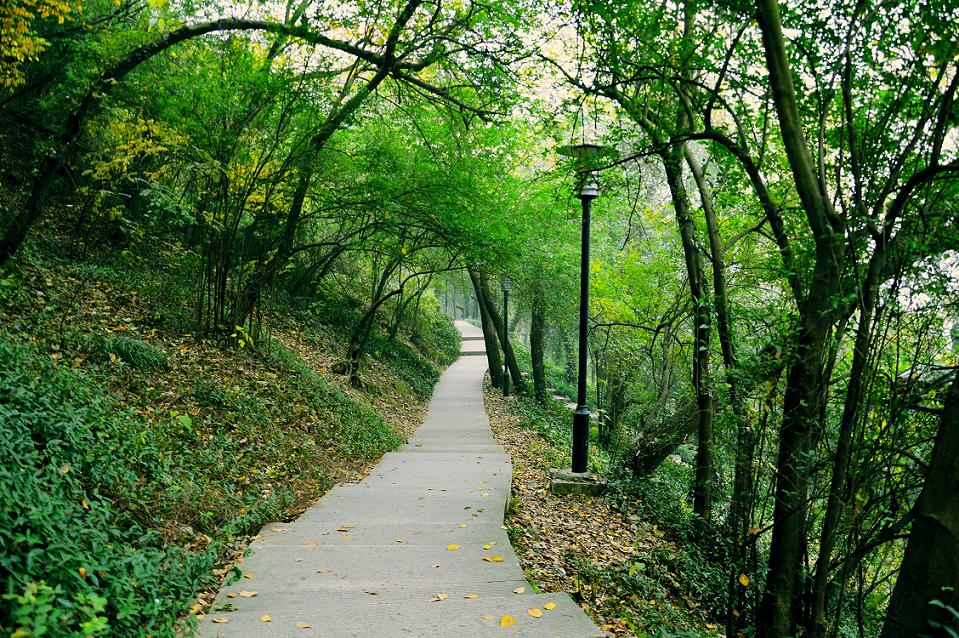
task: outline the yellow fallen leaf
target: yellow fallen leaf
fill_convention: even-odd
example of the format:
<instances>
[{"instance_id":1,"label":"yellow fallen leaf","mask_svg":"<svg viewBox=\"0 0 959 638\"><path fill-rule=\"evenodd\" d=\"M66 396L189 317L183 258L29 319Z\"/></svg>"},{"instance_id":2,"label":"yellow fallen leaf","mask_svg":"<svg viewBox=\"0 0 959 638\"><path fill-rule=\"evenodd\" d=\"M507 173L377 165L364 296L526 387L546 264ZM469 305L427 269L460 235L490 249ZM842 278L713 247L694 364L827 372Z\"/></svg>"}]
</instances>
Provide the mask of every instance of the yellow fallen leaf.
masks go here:
<instances>
[{"instance_id":1,"label":"yellow fallen leaf","mask_svg":"<svg viewBox=\"0 0 959 638\"><path fill-rule=\"evenodd\" d=\"M318 573L323 574L331 573L333 571L330 569L321 569L316 571L318 571Z\"/></svg>"},{"instance_id":2,"label":"yellow fallen leaf","mask_svg":"<svg viewBox=\"0 0 959 638\"><path fill-rule=\"evenodd\" d=\"M709 630L714 630L716 627L716 625L711 623L707 623L705 627Z\"/></svg>"},{"instance_id":3,"label":"yellow fallen leaf","mask_svg":"<svg viewBox=\"0 0 959 638\"><path fill-rule=\"evenodd\" d=\"M743 573L744 574L740 574L739 579L738 577L739 582L742 586L746 587L749 585L750 581L747 575Z\"/></svg>"},{"instance_id":4,"label":"yellow fallen leaf","mask_svg":"<svg viewBox=\"0 0 959 638\"><path fill-rule=\"evenodd\" d=\"M223 624L231 622L228 618L218 617L210 619L212 623Z\"/></svg>"},{"instance_id":5,"label":"yellow fallen leaf","mask_svg":"<svg viewBox=\"0 0 959 638\"><path fill-rule=\"evenodd\" d=\"M488 621L494 620L494 616L490 615L486 614L488 615L482 615L481 618Z\"/></svg>"},{"instance_id":6,"label":"yellow fallen leaf","mask_svg":"<svg viewBox=\"0 0 959 638\"><path fill-rule=\"evenodd\" d=\"M347 527L340 527L335 531L342 532L349 532L351 528Z\"/></svg>"},{"instance_id":7,"label":"yellow fallen leaf","mask_svg":"<svg viewBox=\"0 0 959 638\"><path fill-rule=\"evenodd\" d=\"M493 555L490 559L494 562L503 562L503 557L499 555Z\"/></svg>"},{"instance_id":8,"label":"yellow fallen leaf","mask_svg":"<svg viewBox=\"0 0 959 638\"><path fill-rule=\"evenodd\" d=\"M300 621L295 623L295 627L302 629L307 629L311 628L311 624L307 622L303 621Z\"/></svg>"},{"instance_id":9,"label":"yellow fallen leaf","mask_svg":"<svg viewBox=\"0 0 959 638\"><path fill-rule=\"evenodd\" d=\"M272 620L271 616L264 614L264 615L260 617L260 621L266 623L271 622Z\"/></svg>"},{"instance_id":10,"label":"yellow fallen leaf","mask_svg":"<svg viewBox=\"0 0 959 638\"><path fill-rule=\"evenodd\" d=\"M483 561L487 562L491 562L492 560L491 558L487 556L483 556L482 559Z\"/></svg>"},{"instance_id":11,"label":"yellow fallen leaf","mask_svg":"<svg viewBox=\"0 0 959 638\"><path fill-rule=\"evenodd\" d=\"M247 579L252 579L253 575L253 573L251 572L248 572L244 573L243 577Z\"/></svg>"},{"instance_id":12,"label":"yellow fallen leaf","mask_svg":"<svg viewBox=\"0 0 959 638\"><path fill-rule=\"evenodd\" d=\"M458 528L465 528L467 526L464 522L464 524L459 524Z\"/></svg>"},{"instance_id":13,"label":"yellow fallen leaf","mask_svg":"<svg viewBox=\"0 0 959 638\"><path fill-rule=\"evenodd\" d=\"M529 609L528 610L528 615L534 618L539 618L543 616L543 612L540 609L536 608L531 608Z\"/></svg>"},{"instance_id":14,"label":"yellow fallen leaf","mask_svg":"<svg viewBox=\"0 0 959 638\"><path fill-rule=\"evenodd\" d=\"M237 596L238 595L234 592L231 592L226 594L227 598L236 598Z\"/></svg>"},{"instance_id":15,"label":"yellow fallen leaf","mask_svg":"<svg viewBox=\"0 0 959 638\"><path fill-rule=\"evenodd\" d=\"M342 540L349 540L350 538L350 536L348 535L344 535L342 538Z\"/></svg>"},{"instance_id":16,"label":"yellow fallen leaf","mask_svg":"<svg viewBox=\"0 0 959 638\"><path fill-rule=\"evenodd\" d=\"M474 599L478 598L478 595L476 594L468 594L463 597L466 599Z\"/></svg>"},{"instance_id":17,"label":"yellow fallen leaf","mask_svg":"<svg viewBox=\"0 0 959 638\"><path fill-rule=\"evenodd\" d=\"M258 592L254 591L239 591L239 596L247 598L251 598L256 596Z\"/></svg>"},{"instance_id":18,"label":"yellow fallen leaf","mask_svg":"<svg viewBox=\"0 0 959 638\"><path fill-rule=\"evenodd\" d=\"M460 545L456 544L448 544L447 546L447 550L450 551L454 551L460 549Z\"/></svg>"},{"instance_id":19,"label":"yellow fallen leaf","mask_svg":"<svg viewBox=\"0 0 959 638\"><path fill-rule=\"evenodd\" d=\"M78 572L81 577L81 578L86 579L87 575L87 571L85 567L80 567L79 569L78 567Z\"/></svg>"},{"instance_id":20,"label":"yellow fallen leaf","mask_svg":"<svg viewBox=\"0 0 959 638\"><path fill-rule=\"evenodd\" d=\"M400 544L404 543L403 539L398 538L394 541L399 544Z\"/></svg>"},{"instance_id":21,"label":"yellow fallen leaf","mask_svg":"<svg viewBox=\"0 0 959 638\"><path fill-rule=\"evenodd\" d=\"M525 587L524 587L521 586L514 589L513 592L517 594L521 594L525 592Z\"/></svg>"},{"instance_id":22,"label":"yellow fallen leaf","mask_svg":"<svg viewBox=\"0 0 959 638\"><path fill-rule=\"evenodd\" d=\"M513 616L505 615L501 618L500 625L502 627L508 627L516 624L516 620Z\"/></svg>"},{"instance_id":23,"label":"yellow fallen leaf","mask_svg":"<svg viewBox=\"0 0 959 638\"><path fill-rule=\"evenodd\" d=\"M271 531L276 532L282 532L287 531L287 528L271 528Z\"/></svg>"},{"instance_id":24,"label":"yellow fallen leaf","mask_svg":"<svg viewBox=\"0 0 959 638\"><path fill-rule=\"evenodd\" d=\"M548 611L550 611L556 608L556 604L553 602L549 602L545 604L544 603L544 608Z\"/></svg>"},{"instance_id":25,"label":"yellow fallen leaf","mask_svg":"<svg viewBox=\"0 0 959 638\"><path fill-rule=\"evenodd\" d=\"M448 594L444 593L439 593L434 596L434 597L430 599L430 602L437 602L442 601L448 599Z\"/></svg>"},{"instance_id":26,"label":"yellow fallen leaf","mask_svg":"<svg viewBox=\"0 0 959 638\"><path fill-rule=\"evenodd\" d=\"M485 550L489 550L492 549L492 545L491 544L487 544L483 546L484 551Z\"/></svg>"}]
</instances>

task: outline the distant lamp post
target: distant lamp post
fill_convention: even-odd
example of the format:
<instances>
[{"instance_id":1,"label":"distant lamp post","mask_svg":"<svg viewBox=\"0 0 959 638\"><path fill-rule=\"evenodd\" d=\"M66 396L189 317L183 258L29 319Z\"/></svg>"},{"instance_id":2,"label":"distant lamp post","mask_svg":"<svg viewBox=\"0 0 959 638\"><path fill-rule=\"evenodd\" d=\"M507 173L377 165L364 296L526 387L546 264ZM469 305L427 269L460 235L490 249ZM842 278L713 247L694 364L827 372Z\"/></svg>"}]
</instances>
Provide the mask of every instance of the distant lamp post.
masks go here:
<instances>
[{"instance_id":1,"label":"distant lamp post","mask_svg":"<svg viewBox=\"0 0 959 638\"><path fill-rule=\"evenodd\" d=\"M586 404L587 398L587 353L590 241L590 219L591 203L599 194L596 172L598 160L615 152L610 148L593 144L580 144L559 149L560 153L577 159L579 178L579 186L576 196L581 200L582 208L581 261L579 324L578 377L577 402L573 417L572 473L586 473L588 466L588 443L590 414Z\"/></svg>"},{"instance_id":2,"label":"distant lamp post","mask_svg":"<svg viewBox=\"0 0 959 638\"><path fill-rule=\"evenodd\" d=\"M508 276L504 276L502 282L503 298L504 302L503 313L503 319L504 337L508 340L508 304L510 287L511 283ZM505 344L504 346L504 365L503 388L503 393L505 397L510 397L510 376L508 363L505 352Z\"/></svg>"}]
</instances>

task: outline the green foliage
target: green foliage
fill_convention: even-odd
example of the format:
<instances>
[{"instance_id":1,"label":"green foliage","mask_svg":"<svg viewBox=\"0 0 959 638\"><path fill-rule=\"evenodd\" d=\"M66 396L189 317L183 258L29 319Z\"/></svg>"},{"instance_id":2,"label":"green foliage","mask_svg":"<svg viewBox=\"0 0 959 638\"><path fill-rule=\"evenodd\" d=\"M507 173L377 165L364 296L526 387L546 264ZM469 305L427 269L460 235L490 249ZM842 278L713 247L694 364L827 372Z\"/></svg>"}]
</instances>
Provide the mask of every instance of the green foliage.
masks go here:
<instances>
[{"instance_id":1,"label":"green foliage","mask_svg":"<svg viewBox=\"0 0 959 638\"><path fill-rule=\"evenodd\" d=\"M373 459L401 444L403 440L373 407L348 396L339 388L318 375L301 358L275 340L270 347L271 356L281 371L289 374L287 391L305 401L331 430L324 435L329 445L339 454L364 459Z\"/></svg>"},{"instance_id":2,"label":"green foliage","mask_svg":"<svg viewBox=\"0 0 959 638\"><path fill-rule=\"evenodd\" d=\"M0 564L5 574L3 586L9 601L0 617L2 630L25 636L145 635L173 636L176 620L198 583L209 582L209 571L217 554L213 546L194 553L163 543L156 531L142 526L133 511L150 509L145 484L158 479L154 464L163 453L153 437L143 436L144 424L132 415L114 409L81 373L53 369L49 361L4 338L0 340L0 454L4 461L0 471Z\"/></svg>"},{"instance_id":3,"label":"green foliage","mask_svg":"<svg viewBox=\"0 0 959 638\"><path fill-rule=\"evenodd\" d=\"M128 337L94 337L92 341L92 347L102 353L122 361L138 369L163 368L167 363L167 355L161 348L141 340Z\"/></svg>"}]
</instances>

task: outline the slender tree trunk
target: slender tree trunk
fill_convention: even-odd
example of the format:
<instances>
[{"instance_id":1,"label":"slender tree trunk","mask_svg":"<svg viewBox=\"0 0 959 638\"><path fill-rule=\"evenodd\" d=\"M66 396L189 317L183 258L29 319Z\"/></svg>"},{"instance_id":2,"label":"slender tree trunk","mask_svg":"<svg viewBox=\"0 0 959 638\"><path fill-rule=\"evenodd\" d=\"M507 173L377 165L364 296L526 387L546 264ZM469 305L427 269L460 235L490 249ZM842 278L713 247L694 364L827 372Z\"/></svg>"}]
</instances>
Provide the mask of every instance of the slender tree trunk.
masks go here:
<instances>
[{"instance_id":1,"label":"slender tree trunk","mask_svg":"<svg viewBox=\"0 0 959 638\"><path fill-rule=\"evenodd\" d=\"M511 385L517 395L525 393L525 386L511 345L508 336L505 332L503 321L490 292L484 276L480 273L480 291L483 296L487 311L499 337L510 376Z\"/></svg>"},{"instance_id":2,"label":"slender tree trunk","mask_svg":"<svg viewBox=\"0 0 959 638\"><path fill-rule=\"evenodd\" d=\"M735 473L732 498L730 503L729 524L731 535L731 566L729 584L730 595L727 625L727 634L733 636L737 634L742 616L743 589L737 580L744 566L747 535L750 526L749 515L753 486L752 459L754 442L752 430L747 418L744 403L740 393L738 379L738 364L735 351L735 338L730 315L725 275L724 250L715 209L713 195L699 162L689 148L684 147L685 157L697 185L702 205L712 257L713 289L717 320L717 328L728 389L730 406L736 423Z\"/></svg>"},{"instance_id":3,"label":"slender tree trunk","mask_svg":"<svg viewBox=\"0 0 959 638\"><path fill-rule=\"evenodd\" d=\"M827 631L825 613L831 561L838 534L838 527L848 496L847 477L852 445L852 434L859 415L863 388L868 380L867 362L869 357L869 342L872 329L877 280L883 265L883 249L878 246L870 261L864 284L852 362L833 460L833 472L820 537L819 551L816 564L809 632L815 638L824 638Z\"/></svg>"},{"instance_id":4,"label":"slender tree trunk","mask_svg":"<svg viewBox=\"0 0 959 638\"><path fill-rule=\"evenodd\" d=\"M694 512L699 518L700 525L708 526L711 521L712 505L713 441L713 418L714 410L709 385L710 308L706 292L703 262L696 236L688 196L682 177L682 145L672 145L661 157L670 189L681 237L693 306L694 333L693 352L693 384L699 411L698 424L698 438L694 485Z\"/></svg>"},{"instance_id":5,"label":"slender tree trunk","mask_svg":"<svg viewBox=\"0 0 959 638\"><path fill-rule=\"evenodd\" d=\"M480 275L470 268L469 273L476 295L483 332L491 383L494 388L502 388L503 378L503 368L498 337L493 323L485 304L485 300L481 292Z\"/></svg>"},{"instance_id":6,"label":"slender tree trunk","mask_svg":"<svg viewBox=\"0 0 959 638\"><path fill-rule=\"evenodd\" d=\"M533 294L531 308L530 348L531 354L534 395L537 402L545 407L547 400L547 394L544 357L545 325L545 305L541 289L537 286Z\"/></svg>"},{"instance_id":7,"label":"slender tree trunk","mask_svg":"<svg viewBox=\"0 0 959 638\"><path fill-rule=\"evenodd\" d=\"M959 627L959 622L941 607L930 605L930 601L937 600L953 609L959 609L959 376L959 375L958 369L946 397L925 483L913 509L914 519L897 581L889 603L882 638L896 638L926 634L933 636L946 636L945 632L931 630L930 621L955 628Z\"/></svg>"}]
</instances>

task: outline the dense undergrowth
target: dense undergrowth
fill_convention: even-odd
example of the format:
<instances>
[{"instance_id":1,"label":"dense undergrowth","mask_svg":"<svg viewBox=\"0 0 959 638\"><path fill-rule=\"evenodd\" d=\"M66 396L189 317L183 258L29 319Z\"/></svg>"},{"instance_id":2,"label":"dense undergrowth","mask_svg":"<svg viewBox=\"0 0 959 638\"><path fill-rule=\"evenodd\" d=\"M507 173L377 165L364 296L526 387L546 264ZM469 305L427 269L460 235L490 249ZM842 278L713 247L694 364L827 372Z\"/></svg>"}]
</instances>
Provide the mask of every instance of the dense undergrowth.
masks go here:
<instances>
[{"instance_id":1,"label":"dense undergrowth","mask_svg":"<svg viewBox=\"0 0 959 638\"><path fill-rule=\"evenodd\" d=\"M46 247L31 251L0 276L0 564L0 634L16 636L174 636L191 626L189 608L229 575L229 564L243 538L267 522L291 517L336 481L358 476L369 463L399 444L416 424L441 367L457 357L458 337L447 318L425 312L414 340L374 336L363 391L348 387L343 378L328 374L329 364L342 356L345 324L330 322L291 300L275 299L270 308L269 330L253 340L246 326L220 341L197 341L187 330L191 255L183 253L137 258L127 252L103 258L58 258L59 251Z\"/></svg>"}]
</instances>

